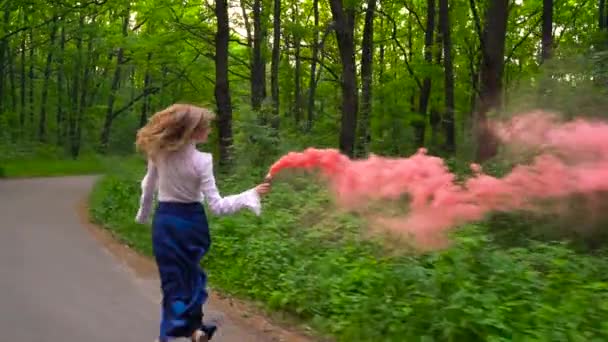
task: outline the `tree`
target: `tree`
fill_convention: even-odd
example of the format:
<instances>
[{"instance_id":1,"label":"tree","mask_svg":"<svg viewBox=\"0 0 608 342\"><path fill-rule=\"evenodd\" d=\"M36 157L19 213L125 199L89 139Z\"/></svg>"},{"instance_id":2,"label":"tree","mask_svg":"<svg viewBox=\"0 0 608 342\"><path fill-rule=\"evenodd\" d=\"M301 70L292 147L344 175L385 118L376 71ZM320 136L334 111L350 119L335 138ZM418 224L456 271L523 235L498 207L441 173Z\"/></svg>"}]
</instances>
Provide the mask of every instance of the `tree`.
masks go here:
<instances>
[{"instance_id":1,"label":"tree","mask_svg":"<svg viewBox=\"0 0 608 342\"><path fill-rule=\"evenodd\" d=\"M355 19L355 10L352 6L344 7L342 0L330 0L330 5L332 14L335 24L335 29L342 66L342 78L341 82L342 94L342 113L339 143L340 150L350 157L354 157L354 150L357 122L358 102L357 85L355 63L354 31Z\"/></svg>"},{"instance_id":2,"label":"tree","mask_svg":"<svg viewBox=\"0 0 608 342\"><path fill-rule=\"evenodd\" d=\"M312 59L310 65L310 73L308 94L307 115L307 130L313 129L312 128L314 118L316 86L317 82L316 83L317 68L319 52L319 0L313 0L313 9L314 25L313 30L312 53Z\"/></svg>"},{"instance_id":3,"label":"tree","mask_svg":"<svg viewBox=\"0 0 608 342\"><path fill-rule=\"evenodd\" d=\"M439 0L439 16L440 28L443 44L444 83L445 99L445 109L444 120L443 118L446 141L445 147L448 152L455 152L455 136L454 113L455 104L454 95L454 79L452 55L452 47L450 17L450 10L448 4L448 0Z\"/></svg>"},{"instance_id":4,"label":"tree","mask_svg":"<svg viewBox=\"0 0 608 342\"><path fill-rule=\"evenodd\" d=\"M232 111L228 75L228 47L230 31L229 29L228 8L228 4L227 0L216 0L215 12L217 20L217 29L215 43L216 52L215 55L215 65L216 69L215 80L215 96L218 113L220 165L227 166L230 162L231 157L230 150L232 143Z\"/></svg>"},{"instance_id":5,"label":"tree","mask_svg":"<svg viewBox=\"0 0 608 342\"><path fill-rule=\"evenodd\" d=\"M254 32L253 41L253 56L251 70L251 105L254 110L259 111L261 107L262 102L266 96L266 62L264 56L265 35L266 35L265 24L263 21L263 7L262 0L254 0L253 7Z\"/></svg>"},{"instance_id":6,"label":"tree","mask_svg":"<svg viewBox=\"0 0 608 342\"><path fill-rule=\"evenodd\" d=\"M272 126L275 130L279 130L280 116L279 114L280 110L279 87L279 71L280 57L281 41L280 43L281 35L281 0L274 0L273 13L273 44L271 66L271 94L273 106L273 111Z\"/></svg>"},{"instance_id":7,"label":"tree","mask_svg":"<svg viewBox=\"0 0 608 342\"><path fill-rule=\"evenodd\" d=\"M42 99L40 108L39 123L38 137L41 142L46 142L46 131L47 105L49 86L51 74L51 67L53 59L53 50L54 49L50 48L47 53L46 64L44 74L44 83L41 96ZM49 44L54 46L57 29L57 16L54 16L49 39Z\"/></svg>"},{"instance_id":8,"label":"tree","mask_svg":"<svg viewBox=\"0 0 608 342\"><path fill-rule=\"evenodd\" d=\"M420 92L418 112L424 118L414 126L416 139L416 143L419 145L423 145L426 126L426 117L431 93L432 81L431 75L427 74L424 78ZM436 7L435 0L427 0L427 17L425 33L424 52L424 59L427 66L431 65L433 61L433 51L435 24L435 15Z\"/></svg>"},{"instance_id":9,"label":"tree","mask_svg":"<svg viewBox=\"0 0 608 342\"><path fill-rule=\"evenodd\" d=\"M543 0L542 27L542 60L543 62L551 58L553 46L553 0Z\"/></svg>"},{"instance_id":10,"label":"tree","mask_svg":"<svg viewBox=\"0 0 608 342\"><path fill-rule=\"evenodd\" d=\"M373 42L373 27L376 3L376 0L368 0L365 15L365 20L363 32L362 45L361 70L362 88L361 111L361 118L359 122L360 127L358 153L360 155L367 155L371 139L369 125L369 120L372 110L372 93L373 71L373 53L374 49Z\"/></svg>"},{"instance_id":11,"label":"tree","mask_svg":"<svg viewBox=\"0 0 608 342\"><path fill-rule=\"evenodd\" d=\"M123 65L125 62L125 50L124 46L120 46L117 50L116 55L116 65L111 84L110 94L108 100L107 110L104 125L102 131L100 145L102 152L106 152L108 147L112 124L117 115L114 111L114 105L116 101L117 93L120 83L123 69ZM128 35L130 14L131 12L129 6L123 11L122 22L122 36L126 39Z\"/></svg>"},{"instance_id":12,"label":"tree","mask_svg":"<svg viewBox=\"0 0 608 342\"><path fill-rule=\"evenodd\" d=\"M506 31L508 16L508 0L491 0L487 9L485 17L485 23L482 40L482 63L480 71L480 91L477 110L476 111L476 126L477 154L476 158L479 163L487 160L495 155L497 151L497 141L490 129L487 115L492 110L499 109L501 104L502 88L502 80L504 68L504 58Z\"/></svg>"}]
</instances>

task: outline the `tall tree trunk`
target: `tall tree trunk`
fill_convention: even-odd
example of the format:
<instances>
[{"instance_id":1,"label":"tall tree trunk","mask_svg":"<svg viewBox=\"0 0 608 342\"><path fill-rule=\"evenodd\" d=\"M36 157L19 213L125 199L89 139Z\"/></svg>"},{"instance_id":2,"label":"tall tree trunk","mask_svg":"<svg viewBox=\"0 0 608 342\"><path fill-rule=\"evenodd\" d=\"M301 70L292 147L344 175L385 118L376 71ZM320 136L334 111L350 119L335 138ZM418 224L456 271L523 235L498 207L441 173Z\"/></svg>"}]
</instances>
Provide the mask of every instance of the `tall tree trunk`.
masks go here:
<instances>
[{"instance_id":1,"label":"tall tree trunk","mask_svg":"<svg viewBox=\"0 0 608 342\"><path fill-rule=\"evenodd\" d=\"M486 161L495 155L497 151L497 139L491 131L488 122L487 115L491 110L499 109L501 105L502 79L504 68L504 55L507 23L508 19L508 8L509 0L491 0L486 12L483 36L482 59L482 63L480 73L480 96L476 113L476 123L477 161L480 162Z\"/></svg>"},{"instance_id":2,"label":"tall tree trunk","mask_svg":"<svg viewBox=\"0 0 608 342\"><path fill-rule=\"evenodd\" d=\"M5 69L6 62L9 58L9 54L7 52L9 44L9 37L0 40L0 116L2 116L5 109L5 101L3 100L7 98L4 93L5 77L6 72ZM11 12L9 6L10 2L6 2L4 6L4 14L3 27L7 31L10 23L10 14Z\"/></svg>"},{"instance_id":3,"label":"tall tree trunk","mask_svg":"<svg viewBox=\"0 0 608 342\"><path fill-rule=\"evenodd\" d=\"M147 122L148 118L148 114L150 111L150 97L148 93L145 94L142 105L142 109L140 119L140 127L144 127ZM144 90L149 88L152 82L150 66L152 58L152 52L147 53L147 59L146 70L144 80Z\"/></svg>"},{"instance_id":4,"label":"tall tree trunk","mask_svg":"<svg viewBox=\"0 0 608 342\"><path fill-rule=\"evenodd\" d=\"M431 129L431 145L436 148L439 145L440 127L442 117L437 105L432 107L429 113L429 121ZM442 25L438 24L436 26L437 33L435 39L435 44L437 48L435 56L435 65L441 66L443 62L443 42Z\"/></svg>"},{"instance_id":5,"label":"tall tree trunk","mask_svg":"<svg viewBox=\"0 0 608 342\"><path fill-rule=\"evenodd\" d=\"M542 62L543 62L551 58L552 54L553 46L553 0L543 0L542 26Z\"/></svg>"},{"instance_id":6,"label":"tall tree trunk","mask_svg":"<svg viewBox=\"0 0 608 342\"><path fill-rule=\"evenodd\" d=\"M600 30L605 30L608 26L608 20L607 5L607 1L605 0L599 0L599 19L598 17L599 22L599 26Z\"/></svg>"},{"instance_id":7,"label":"tall tree trunk","mask_svg":"<svg viewBox=\"0 0 608 342\"><path fill-rule=\"evenodd\" d=\"M73 72L74 75L71 96L72 107L68 115L70 150L72 158L77 158L80 144L77 133L78 115L80 108L80 91L81 81L80 77L82 69L82 46L83 38L84 18L83 14L80 14L79 27L76 36L76 55Z\"/></svg>"},{"instance_id":8,"label":"tall tree trunk","mask_svg":"<svg viewBox=\"0 0 608 342\"><path fill-rule=\"evenodd\" d=\"M50 46L47 53L46 63L45 67L44 76L44 83L42 88L41 99L40 113L39 122L38 137L40 142L46 142L46 129L47 107L48 92L50 80L51 72L51 66L53 59L53 51L57 29L57 16L54 16L51 28L49 44Z\"/></svg>"},{"instance_id":9,"label":"tall tree trunk","mask_svg":"<svg viewBox=\"0 0 608 342\"><path fill-rule=\"evenodd\" d=\"M249 17L247 13L247 8L246 4L244 0L240 0L240 5L241 9L247 36L247 46L251 49L253 46L253 37L251 27L249 20Z\"/></svg>"},{"instance_id":10,"label":"tall tree trunk","mask_svg":"<svg viewBox=\"0 0 608 342\"><path fill-rule=\"evenodd\" d=\"M420 147L424 145L424 139L426 128L426 121L428 105L430 99L431 89L431 75L426 75L423 82L420 94L418 112L423 118L419 123L414 126L417 147ZM427 0L427 16L425 36L425 45L424 56L426 64L430 66L433 60L433 53L432 55L433 48L435 24L435 15L436 7L435 0Z\"/></svg>"},{"instance_id":11,"label":"tall tree trunk","mask_svg":"<svg viewBox=\"0 0 608 342\"><path fill-rule=\"evenodd\" d=\"M64 132L63 128L64 124L63 110L64 82L65 66L64 62L65 58L65 41L66 43L65 28L63 23L61 27L60 40L60 51L57 60L58 69L57 74L57 111L56 115L57 135L57 145L62 145L64 142Z\"/></svg>"},{"instance_id":12,"label":"tall tree trunk","mask_svg":"<svg viewBox=\"0 0 608 342\"><path fill-rule=\"evenodd\" d=\"M356 73L355 64L354 29L355 19L355 9L352 7L344 8L342 0L330 0L330 5L332 14L335 24L335 28L342 67L342 113L339 146L342 152L350 157L354 157L354 148L356 136L358 101Z\"/></svg>"},{"instance_id":13,"label":"tall tree trunk","mask_svg":"<svg viewBox=\"0 0 608 342\"><path fill-rule=\"evenodd\" d=\"M301 120L301 96L302 98L301 89L301 42L299 37L295 35L294 39L295 51L294 57L295 61L294 76L294 97L293 110L295 123L299 124Z\"/></svg>"},{"instance_id":14,"label":"tall tree trunk","mask_svg":"<svg viewBox=\"0 0 608 342\"><path fill-rule=\"evenodd\" d=\"M27 109L26 104L26 35L25 30L22 34L21 41L20 56L21 54L20 73L20 122L20 126L21 138L24 138L26 130L25 125ZM26 17L24 13L24 23Z\"/></svg>"},{"instance_id":15,"label":"tall tree trunk","mask_svg":"<svg viewBox=\"0 0 608 342\"><path fill-rule=\"evenodd\" d=\"M253 55L251 73L251 102L252 108L256 111L260 111L262 102L266 96L265 69L266 62L265 61L263 47L265 39L263 26L265 25L262 21L262 0L254 0L253 9L254 30L253 45Z\"/></svg>"},{"instance_id":16,"label":"tall tree trunk","mask_svg":"<svg viewBox=\"0 0 608 342\"><path fill-rule=\"evenodd\" d=\"M35 74L34 70L35 64L35 50L34 45L33 30L30 29L29 32L30 43L29 58L29 81L30 79L29 88L29 117L30 127L32 130L31 134L34 136L34 120L35 100L34 96L35 86Z\"/></svg>"},{"instance_id":17,"label":"tall tree trunk","mask_svg":"<svg viewBox=\"0 0 608 342\"><path fill-rule=\"evenodd\" d=\"M452 59L452 47L450 27L450 15L448 3L448 0L439 0L440 9L439 12L444 54L443 60L444 66L444 78L445 84L444 88L445 92L445 112L443 120L446 139L445 148L447 152L455 152L455 146L454 103L454 77Z\"/></svg>"},{"instance_id":18,"label":"tall tree trunk","mask_svg":"<svg viewBox=\"0 0 608 342\"><path fill-rule=\"evenodd\" d=\"M228 47L230 31L229 32L228 0L217 0L215 10L217 19L216 48L215 64L216 68L215 97L218 110L218 120L220 160L220 165L225 166L230 164L231 156L230 150L232 145L232 115L231 100L229 88L228 67Z\"/></svg>"},{"instance_id":19,"label":"tall tree trunk","mask_svg":"<svg viewBox=\"0 0 608 342\"><path fill-rule=\"evenodd\" d=\"M81 89L79 109L76 122L75 142L72 146L72 154L73 158L77 158L80 153L82 142L82 129L86 111L89 106L88 100L89 96L90 80L90 75L94 70L95 66L93 62L94 57L92 52L93 48L93 37L89 36L87 46L86 61L83 66L84 72ZM81 18L81 28L84 28L84 15Z\"/></svg>"},{"instance_id":20,"label":"tall tree trunk","mask_svg":"<svg viewBox=\"0 0 608 342\"><path fill-rule=\"evenodd\" d=\"M369 147L371 140L370 128L369 126L372 109L372 95L373 73L373 53L374 49L373 40L373 35L374 29L373 27L376 3L376 0L368 0L365 15L362 43L361 71L362 87L361 110L361 119L359 122L359 145L357 149L358 155L363 156L367 155L369 151Z\"/></svg>"},{"instance_id":21,"label":"tall tree trunk","mask_svg":"<svg viewBox=\"0 0 608 342\"><path fill-rule=\"evenodd\" d=\"M17 96L16 91L17 87L15 73L16 73L15 68L15 61L12 54L16 53L16 49L9 49L8 52L9 57L8 61L9 65L9 84L11 95L11 112L16 115L17 113Z\"/></svg>"},{"instance_id":22,"label":"tall tree trunk","mask_svg":"<svg viewBox=\"0 0 608 342\"><path fill-rule=\"evenodd\" d=\"M274 0L273 19L273 45L271 67L271 92L273 107L273 117L271 121L272 127L276 130L278 130L280 123L280 115L279 80L280 49L281 25L280 26L281 14L281 0Z\"/></svg>"},{"instance_id":23,"label":"tall tree trunk","mask_svg":"<svg viewBox=\"0 0 608 342\"><path fill-rule=\"evenodd\" d=\"M315 102L316 84L316 73L317 63L319 51L319 0L313 0L313 10L314 20L312 54L308 99L307 110L307 131L310 131L312 128L314 117Z\"/></svg>"},{"instance_id":24,"label":"tall tree trunk","mask_svg":"<svg viewBox=\"0 0 608 342\"><path fill-rule=\"evenodd\" d=\"M122 74L122 70L124 62L124 47L119 47L117 53L117 59L116 66L111 85L110 93L108 99L107 111L102 132L100 141L101 145L101 151L106 152L108 148L112 124L114 117L114 105ZM125 39L128 35L128 29L130 13L130 9L128 6L123 16L122 31L122 35Z\"/></svg>"}]
</instances>

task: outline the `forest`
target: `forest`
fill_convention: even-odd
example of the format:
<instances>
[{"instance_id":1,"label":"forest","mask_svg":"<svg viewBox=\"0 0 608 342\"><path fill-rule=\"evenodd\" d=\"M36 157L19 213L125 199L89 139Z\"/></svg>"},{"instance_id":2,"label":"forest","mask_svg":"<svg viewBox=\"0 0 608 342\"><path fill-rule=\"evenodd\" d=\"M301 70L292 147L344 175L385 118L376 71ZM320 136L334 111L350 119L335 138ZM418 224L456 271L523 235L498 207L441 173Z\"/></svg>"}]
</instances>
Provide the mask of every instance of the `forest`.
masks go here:
<instances>
[{"instance_id":1,"label":"forest","mask_svg":"<svg viewBox=\"0 0 608 342\"><path fill-rule=\"evenodd\" d=\"M133 223L145 164L135 153L135 133L156 112L176 102L199 104L218 114L210 143L202 147L217 156L221 192L239 191L260 181L271 163L285 153L310 147L335 148L351 158L364 158L371 154L406 158L421 147L444 159L456 173L465 174L468 163L477 162L496 174L505 173L512 162L501 155L501 145L488 127L490 121L538 109L556 112L565 119L577 116L605 119L608 113L608 1L604 0L178 0L0 0L0 170L0 174L27 173L27 168L48 168L49 162L78 164L71 172L97 172L101 166L107 174L96 186L90 200L92 217L126 243L144 254L151 254L149 231ZM343 341L599 341L608 339L608 268L601 220L588 235L572 234L576 219L557 223L554 218L517 212L498 214L460 229L456 245L448 250L421 255L403 252L390 241L366 233L366 223L355 215L333 211L328 191L307 176L296 175L277 185L265 204L265 217L255 218L247 214L212 220L216 242L204 266L208 268L212 284L228 294L259 303L265 310L288 313L313 329L313 334Z\"/></svg>"}]
</instances>

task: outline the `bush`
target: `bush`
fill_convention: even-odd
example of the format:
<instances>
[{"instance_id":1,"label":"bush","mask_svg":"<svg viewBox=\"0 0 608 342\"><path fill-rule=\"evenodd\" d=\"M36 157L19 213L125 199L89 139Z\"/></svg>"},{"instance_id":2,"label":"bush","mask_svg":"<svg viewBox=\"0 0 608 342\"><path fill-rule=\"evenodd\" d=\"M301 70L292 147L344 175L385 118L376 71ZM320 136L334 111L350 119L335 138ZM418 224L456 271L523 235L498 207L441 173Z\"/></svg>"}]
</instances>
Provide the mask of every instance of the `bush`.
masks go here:
<instances>
[{"instance_id":1,"label":"bush","mask_svg":"<svg viewBox=\"0 0 608 342\"><path fill-rule=\"evenodd\" d=\"M315 183L304 177L293 177L276 182L273 193L265 200L263 216L258 217L246 212L222 218L210 217L213 245L203 265L209 273L211 285L226 293L263 303L267 309L292 313L324 335L328 334L341 341L599 341L608 339L608 264L603 258L575 253L565 242L548 242L528 241L525 247L507 247L497 243L485 224L464 226L455 236L455 244L447 250L419 255L404 249L389 250L381 237L365 238L364 224L357 217L332 210L330 198ZM145 253L151 254L149 230L132 223L138 203L139 185L144 170L141 164L128 171L120 170L97 183L92 199L92 216L126 242ZM251 187L256 176L240 175L222 179L219 185L222 193L233 193Z\"/></svg>"}]
</instances>

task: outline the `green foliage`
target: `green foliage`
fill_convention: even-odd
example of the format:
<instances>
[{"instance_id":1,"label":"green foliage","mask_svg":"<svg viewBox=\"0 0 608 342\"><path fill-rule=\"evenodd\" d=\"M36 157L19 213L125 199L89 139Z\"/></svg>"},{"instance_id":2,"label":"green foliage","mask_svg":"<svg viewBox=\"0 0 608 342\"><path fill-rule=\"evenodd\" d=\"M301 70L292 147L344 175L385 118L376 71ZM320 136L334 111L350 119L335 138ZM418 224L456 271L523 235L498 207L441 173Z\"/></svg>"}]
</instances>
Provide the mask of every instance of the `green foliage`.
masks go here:
<instances>
[{"instance_id":1,"label":"green foliage","mask_svg":"<svg viewBox=\"0 0 608 342\"><path fill-rule=\"evenodd\" d=\"M43 144L0 144L0 178L5 177L28 177L97 174L103 173L111 165L121 160L115 157L103 157L92 154L87 154L82 156L78 159L69 158L62 149L55 146Z\"/></svg>"},{"instance_id":2,"label":"green foliage","mask_svg":"<svg viewBox=\"0 0 608 342\"><path fill-rule=\"evenodd\" d=\"M210 276L211 285L233 295L263 303L268 310L278 310L295 315L321 333L330 335L341 341L599 341L608 339L608 284L606 259L574 252L567 244L528 240L527 246L504 246L495 241L496 236L488 232L487 224L466 226L454 234L455 243L447 250L417 255L399 244L390 244L381 236L367 237L364 221L334 209L330 197L310 177L290 176L276 181L272 194L264 200L263 214L259 218L247 212L225 217L210 217L213 245L203 263ZM143 164L138 164L104 178L96 187L92 199L91 212L96 220L104 225L125 242L146 253L151 253L148 228L132 223L137 208L140 178L143 174ZM247 173L223 178L219 185L222 193L234 193L250 187L255 178Z\"/></svg>"}]
</instances>

